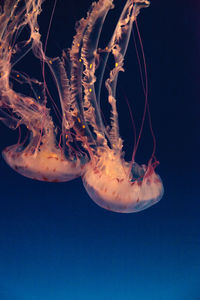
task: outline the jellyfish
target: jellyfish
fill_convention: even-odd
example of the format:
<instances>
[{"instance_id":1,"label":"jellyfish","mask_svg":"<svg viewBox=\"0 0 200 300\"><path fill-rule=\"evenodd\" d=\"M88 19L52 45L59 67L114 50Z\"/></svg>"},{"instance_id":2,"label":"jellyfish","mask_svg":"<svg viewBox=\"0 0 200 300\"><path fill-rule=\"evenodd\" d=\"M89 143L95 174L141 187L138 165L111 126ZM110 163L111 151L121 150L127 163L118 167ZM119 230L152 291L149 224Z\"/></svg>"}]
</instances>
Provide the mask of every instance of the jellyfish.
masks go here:
<instances>
[{"instance_id":1,"label":"jellyfish","mask_svg":"<svg viewBox=\"0 0 200 300\"><path fill-rule=\"evenodd\" d=\"M68 80L64 69L64 65L59 58L50 59L45 55L41 41L37 19L41 11L42 0L29 0L25 1L17 0L6 0L0 7L0 114L0 118L2 122L12 129L25 125L29 132L29 141L19 142L15 145L10 146L3 150L3 157L9 166L19 173L27 177L34 179L54 182L71 180L81 175L85 159L83 153L74 149L73 144L73 135L70 129L73 125L73 106L70 101L70 89ZM41 72L44 73L44 68L44 64L48 64L56 84L60 99L63 117L62 120L62 128L60 136L60 143L56 139L57 128L53 121L49 108L47 108L47 94L48 90L46 86L44 74L43 75L44 81L40 82L26 74L14 71L14 68L21 59L31 51L41 62ZM24 84L28 85L33 96L23 94L15 91L13 87L13 81L18 81L23 86ZM29 29L29 37L24 41L20 41L20 36L25 27Z\"/></svg>"},{"instance_id":2,"label":"jellyfish","mask_svg":"<svg viewBox=\"0 0 200 300\"><path fill-rule=\"evenodd\" d=\"M84 95L81 101L82 108L82 120L87 132L86 136L88 141L90 160L86 165L82 176L82 180L85 188L91 198L95 203L104 208L112 211L124 213L137 212L147 208L158 202L162 198L163 192L163 185L159 176L155 172L155 168L158 163L153 154L147 165L140 165L135 162L135 156L138 144L136 143L131 162L125 161L123 151L123 142L119 134L118 115L116 101L116 90L119 71L123 71L124 58L128 45L133 24L136 20L141 8L149 6L149 1L135 0L127 0L110 41L105 49L98 49L98 43L103 21L109 9L113 7L112 1L108 0L101 0L94 4L86 19L82 19L77 29L77 33L74 40L72 52L77 54L77 58L76 63L83 82ZM111 110L111 120L109 128L104 125L103 119L101 111L100 100L102 81L105 68L109 54L113 55L115 63L113 68L110 72L109 78L105 82L108 94L108 100ZM97 67L102 69L98 84L98 88L95 86L97 79L95 75ZM102 64L100 61L100 56L103 51L105 55ZM148 107L147 96L146 98L145 107Z\"/></svg>"},{"instance_id":3,"label":"jellyfish","mask_svg":"<svg viewBox=\"0 0 200 300\"><path fill-rule=\"evenodd\" d=\"M122 213L137 212L147 208L158 202L163 196L163 186L160 178L154 170L158 163L155 157L155 148L147 165L140 165L135 161L135 157L139 141L139 137L135 144L131 162L124 159L123 142L119 134L119 130L116 92L119 72L124 70L123 66L133 24L136 20L141 9L150 5L148 0L127 0L125 4L109 43L102 49L99 45L105 19L109 11L114 8L114 0L99 0L93 3L86 17L81 19L76 25L76 32L70 49L64 50L61 57L50 58L46 56L46 45L43 49L37 18L41 11L42 0L6 0L0 11L0 33L1 37L0 52L0 118L10 129L15 129L24 124L29 132L29 139L6 148L3 152L3 156L8 165L20 174L33 179L53 182L68 181L81 176L85 189L93 201L103 208L113 211ZM30 50L41 63L42 82L22 72L16 72L14 68ZM47 64L58 92L61 109L61 129L53 120L49 104L56 108L45 79L45 68ZM101 108L101 92L109 55L114 57L114 66L105 82L111 114L110 124L106 126ZM15 91L13 81L28 85L30 89L32 96ZM20 35L24 28L29 28L29 37L24 41L19 40ZM144 87L145 101L145 114L148 109L147 92ZM142 124L139 136L141 135L143 124Z\"/></svg>"}]
</instances>

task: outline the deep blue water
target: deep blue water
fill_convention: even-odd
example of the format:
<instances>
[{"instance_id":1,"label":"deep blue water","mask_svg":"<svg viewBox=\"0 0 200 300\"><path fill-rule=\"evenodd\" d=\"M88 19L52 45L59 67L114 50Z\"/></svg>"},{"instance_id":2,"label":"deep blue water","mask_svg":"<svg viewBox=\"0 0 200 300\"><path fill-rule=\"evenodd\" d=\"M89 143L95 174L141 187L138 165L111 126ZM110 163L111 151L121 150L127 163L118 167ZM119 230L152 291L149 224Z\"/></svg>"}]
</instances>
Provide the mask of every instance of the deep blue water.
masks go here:
<instances>
[{"instance_id":1,"label":"deep blue water","mask_svg":"<svg viewBox=\"0 0 200 300\"><path fill-rule=\"evenodd\" d=\"M200 87L200 45L199 22L200 4L196 1L181 1L175 0L171 3L154 0L149 8L143 11L138 19L146 56L149 81L149 98L154 129L157 140L157 156L161 165L156 169L163 181L165 190L164 198L153 207L136 214L118 214L104 210L96 205L87 195L79 178L71 182L54 184L33 181L19 175L9 168L1 157L0 180L0 300L33 300L37 299L48 300L111 300L200 300L200 227L199 162L200 145L199 141ZM49 41L49 55L56 56L63 47L69 47L74 33L74 22L86 14L90 1L83 0L70 3L58 1ZM131 40L125 63L126 72L120 77L121 101L125 89L130 102L141 95L136 86L141 85L136 65L133 41ZM126 110L121 117L121 132L129 153L131 148L132 129L127 120ZM145 134L138 151L138 162L143 164L152 150L152 143ZM0 124L1 148L16 142L17 134ZM47 1L40 19L41 30L46 31L52 3ZM116 6L120 7L120 1L116 1ZM125 105L121 104L122 113Z\"/></svg>"}]
</instances>

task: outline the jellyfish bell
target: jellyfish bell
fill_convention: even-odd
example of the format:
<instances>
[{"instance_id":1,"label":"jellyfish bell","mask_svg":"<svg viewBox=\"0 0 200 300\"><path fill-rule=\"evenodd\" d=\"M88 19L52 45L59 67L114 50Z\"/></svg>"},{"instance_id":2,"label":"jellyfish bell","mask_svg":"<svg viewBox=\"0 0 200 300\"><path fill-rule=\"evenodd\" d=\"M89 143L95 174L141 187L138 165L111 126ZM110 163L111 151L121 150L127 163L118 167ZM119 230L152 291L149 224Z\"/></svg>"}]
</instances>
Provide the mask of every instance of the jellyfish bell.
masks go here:
<instances>
[{"instance_id":1,"label":"jellyfish bell","mask_svg":"<svg viewBox=\"0 0 200 300\"><path fill-rule=\"evenodd\" d=\"M112 150L107 148L97 154L96 161L95 163L92 162L87 165L83 177L83 183L86 190L94 202L105 209L117 212L124 213L138 212L147 208L157 203L163 197L163 186L160 177L156 174L152 165L146 166L144 165L141 167L135 162L130 173L130 163L126 162L119 154Z\"/></svg>"},{"instance_id":2,"label":"jellyfish bell","mask_svg":"<svg viewBox=\"0 0 200 300\"><path fill-rule=\"evenodd\" d=\"M36 180L46 181L53 182L62 182L71 180L79 177L82 173L83 166L78 162L74 161L74 162L64 159L59 150L55 149L52 151L41 149L38 151L36 155L28 151L22 150L16 145L12 145L12 146L5 148L2 153L3 157L8 165L17 172L26 177Z\"/></svg>"},{"instance_id":3,"label":"jellyfish bell","mask_svg":"<svg viewBox=\"0 0 200 300\"><path fill-rule=\"evenodd\" d=\"M2 153L4 159L9 166L14 170L24 176L36 180L52 182L62 182L69 181L78 177L83 173L84 164L83 164L82 160L74 157L72 160L66 158L62 150L54 145L45 144L40 146L37 151L37 144L30 142L28 146L24 148L24 147L18 144L10 146L4 149Z\"/></svg>"}]
</instances>

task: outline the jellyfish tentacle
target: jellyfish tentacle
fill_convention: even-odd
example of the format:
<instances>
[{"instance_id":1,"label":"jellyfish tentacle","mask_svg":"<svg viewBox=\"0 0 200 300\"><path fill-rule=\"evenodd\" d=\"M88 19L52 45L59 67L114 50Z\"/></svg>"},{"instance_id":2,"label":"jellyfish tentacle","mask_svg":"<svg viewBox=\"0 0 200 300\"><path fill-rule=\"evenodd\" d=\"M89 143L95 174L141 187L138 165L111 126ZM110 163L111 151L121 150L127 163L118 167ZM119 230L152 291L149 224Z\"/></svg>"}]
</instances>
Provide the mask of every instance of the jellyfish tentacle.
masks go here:
<instances>
[{"instance_id":1,"label":"jellyfish tentacle","mask_svg":"<svg viewBox=\"0 0 200 300\"><path fill-rule=\"evenodd\" d=\"M62 110L63 120L63 128L67 129L68 130L73 127L73 120L70 111L71 105L72 107L71 100L70 83L63 63L59 57L57 57L53 59L48 59L47 62L53 76L57 89L59 96L61 106Z\"/></svg>"},{"instance_id":2,"label":"jellyfish tentacle","mask_svg":"<svg viewBox=\"0 0 200 300\"><path fill-rule=\"evenodd\" d=\"M18 7L19 1L5 1L3 9L3 13L0 17L2 29L1 30L2 41L0 49L0 70L1 74L0 79L1 101L0 106L12 109L15 114L21 119L21 123L23 123L30 129L36 130L42 122L43 116L44 118L44 106L33 98L24 96L21 94L14 92L10 85L9 79L12 66L12 58L20 52L19 44L29 48L21 55L23 56L27 53L32 46L33 40L31 37L25 42L16 43L17 38L24 27L29 24L31 28L37 28L37 18L40 11L41 1L28 1L22 7ZM46 116L51 125L51 119L48 114L48 110L45 110ZM22 58L19 56L16 60L18 61ZM23 80L30 84L26 78ZM14 65L17 62L13 62Z\"/></svg>"},{"instance_id":3,"label":"jellyfish tentacle","mask_svg":"<svg viewBox=\"0 0 200 300\"><path fill-rule=\"evenodd\" d=\"M127 11L127 7L128 9L134 5L135 12L134 13L134 14L136 18L139 13L141 8L149 6L150 2L146 0L128 0L118 20L118 22L116 28L110 41L108 46L104 49L99 49L100 52L106 53L105 58L104 56L103 62L101 66L102 71L99 80L99 85L97 95L98 103L100 107L101 88L105 71L106 66L109 56L111 52L112 46L114 43L116 36L116 31L120 30L119 29L119 24L121 24L125 14ZM126 46L128 46L128 40L127 38L127 42Z\"/></svg>"},{"instance_id":4,"label":"jellyfish tentacle","mask_svg":"<svg viewBox=\"0 0 200 300\"><path fill-rule=\"evenodd\" d=\"M113 7L112 0L100 0L98 3L93 3L86 19L82 18L77 24L76 30L76 34L74 37L72 47L70 51L71 67L71 76L70 81L72 100L77 105L78 111L73 108L73 113L78 114L83 128L87 137L87 144L92 145L95 147L98 145L106 142L104 135L105 130L98 107L95 91L95 87L94 85L96 81L95 73L96 69L96 63L98 59L97 48L103 24L109 10ZM76 123L74 125L76 129ZM90 125L89 129L88 123Z\"/></svg>"},{"instance_id":5,"label":"jellyfish tentacle","mask_svg":"<svg viewBox=\"0 0 200 300\"><path fill-rule=\"evenodd\" d=\"M72 96L71 90L70 81L67 76L67 75L63 61L61 61L59 57L56 58L51 60L51 63L48 63L50 69L54 78L57 88L59 96L61 106L62 110L62 133L63 147L62 151L66 154L69 160L70 158L72 148L72 146L70 150L70 142L74 143L72 142L76 139L75 138L71 133L71 129L75 129L76 123L74 118L78 116L77 109L77 105ZM79 156L81 156L81 153L79 153Z\"/></svg>"},{"instance_id":6,"label":"jellyfish tentacle","mask_svg":"<svg viewBox=\"0 0 200 300\"><path fill-rule=\"evenodd\" d=\"M126 52L127 46L130 36L133 20L133 8L132 1L126 3L124 10L117 25L116 29L113 36L111 40L110 47L115 60L115 64L114 68L110 72L110 77L107 79L105 84L108 91L108 100L111 106L111 126L109 134L112 148L121 151L123 145L122 140L119 135L118 115L116 103L116 89L119 71L124 71L123 67L124 61L124 56Z\"/></svg>"},{"instance_id":7,"label":"jellyfish tentacle","mask_svg":"<svg viewBox=\"0 0 200 300\"><path fill-rule=\"evenodd\" d=\"M111 106L111 128L109 133L110 137L111 145L112 148L121 151L123 145L121 139L119 135L118 114L116 104L116 91L118 76L120 71L124 71L123 67L124 63L124 59L127 49L128 45L133 24L142 6L143 7L147 7L149 3L146 0L146 4L144 5L143 1L141 6L141 1L137 2L137 1L133 2L132 0L128 0L126 4L121 15L113 35L108 47L111 51L113 55L115 60L115 64L114 68L110 71L110 77L106 81L106 87L108 91L108 100Z\"/></svg>"},{"instance_id":8,"label":"jellyfish tentacle","mask_svg":"<svg viewBox=\"0 0 200 300\"><path fill-rule=\"evenodd\" d=\"M104 134L104 127L98 106L96 96L94 83L96 82L95 72L96 68L96 60L98 59L97 48L103 24L107 14L110 9L113 8L112 0L101 0L94 4L88 21L88 26L83 38L83 44L81 52L81 57L85 66L84 73L83 85L85 94L84 97L85 119L91 123L94 129L94 131L97 135L97 142L100 135L100 141Z\"/></svg>"},{"instance_id":9,"label":"jellyfish tentacle","mask_svg":"<svg viewBox=\"0 0 200 300\"><path fill-rule=\"evenodd\" d=\"M14 50L13 50L16 54L16 55L14 54L11 58L11 64L12 68L21 60L32 50L32 44L30 43L24 43L24 44L23 46L21 42L20 44L20 48L19 45L16 45ZM21 48L20 49L20 50L17 49Z\"/></svg>"},{"instance_id":10,"label":"jellyfish tentacle","mask_svg":"<svg viewBox=\"0 0 200 300\"><path fill-rule=\"evenodd\" d=\"M83 98L83 91L82 87L83 75L83 70L84 68L83 61L81 58L81 51L83 43L83 37L88 25L88 20L90 15L89 13L86 19L82 18L76 25L76 34L73 39L72 47L69 51L71 63L70 77L71 99L71 114L75 119L79 119L81 123L85 128L85 133L89 142L94 145L96 143L92 134L85 119L84 113ZM76 126L76 122L74 122L74 127L79 130Z\"/></svg>"},{"instance_id":11,"label":"jellyfish tentacle","mask_svg":"<svg viewBox=\"0 0 200 300\"><path fill-rule=\"evenodd\" d=\"M11 115L7 112L4 109L0 108L0 119L5 125L11 129L15 130L19 125L19 120L15 117Z\"/></svg>"},{"instance_id":12,"label":"jellyfish tentacle","mask_svg":"<svg viewBox=\"0 0 200 300\"><path fill-rule=\"evenodd\" d=\"M40 119L40 114L44 111L44 107L34 99L30 97L24 97L18 93L14 92L10 86L9 79L12 66L11 60L14 55L17 48L17 44L13 47L16 40L16 34L18 34L19 30L25 26L29 23L29 15L32 13L35 17L34 26L36 23L37 18L41 1L40 0L35 8L34 0L32 4L27 1L27 5L19 9L18 6L19 1L13 1L11 0L6 2L4 6L3 13L0 17L1 22L1 34L2 40L0 50L0 76L1 106L6 105L6 107L10 107L20 118L22 118L26 125L30 126L30 117L27 117L29 113L33 115L33 119L37 120L36 125ZM29 40L24 43L24 46L30 45L32 48L32 42L30 38ZM20 11L16 12L17 8ZM24 115L23 110L26 110Z\"/></svg>"},{"instance_id":13,"label":"jellyfish tentacle","mask_svg":"<svg viewBox=\"0 0 200 300\"><path fill-rule=\"evenodd\" d=\"M2 13L0 17L0 39L1 41L5 41L5 34L6 36L7 42L9 36L8 32L12 32L14 27L16 26L16 28L18 27L19 23L20 22L20 26L21 28L22 24L20 21L20 19L21 18L13 18L14 16L14 12L15 12L19 1L11 0L7 0L9 1L5 1ZM20 12L19 14L22 15L25 10L25 8L23 8ZM13 37L12 33L11 36L12 37Z\"/></svg>"}]
</instances>

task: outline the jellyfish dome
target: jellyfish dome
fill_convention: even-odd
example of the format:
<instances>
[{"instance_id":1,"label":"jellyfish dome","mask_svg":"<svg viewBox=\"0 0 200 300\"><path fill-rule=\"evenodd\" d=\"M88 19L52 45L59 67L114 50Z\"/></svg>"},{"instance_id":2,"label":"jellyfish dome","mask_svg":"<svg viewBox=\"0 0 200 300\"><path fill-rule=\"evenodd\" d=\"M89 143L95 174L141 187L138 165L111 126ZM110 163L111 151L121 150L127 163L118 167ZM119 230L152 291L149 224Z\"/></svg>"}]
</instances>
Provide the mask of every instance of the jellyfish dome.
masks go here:
<instances>
[{"instance_id":1,"label":"jellyfish dome","mask_svg":"<svg viewBox=\"0 0 200 300\"><path fill-rule=\"evenodd\" d=\"M83 166L79 160L70 161L66 159L64 155L61 150L53 145L55 144L50 145L47 143L43 146L40 145L40 149L37 151L35 151L37 144L33 145L33 141L25 148L17 144L8 147L4 149L2 153L3 157L9 166L14 170L24 176L33 179L42 181L57 182L62 182L69 181L77 177L79 177L82 172Z\"/></svg>"}]
</instances>

